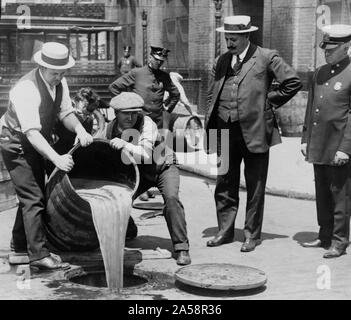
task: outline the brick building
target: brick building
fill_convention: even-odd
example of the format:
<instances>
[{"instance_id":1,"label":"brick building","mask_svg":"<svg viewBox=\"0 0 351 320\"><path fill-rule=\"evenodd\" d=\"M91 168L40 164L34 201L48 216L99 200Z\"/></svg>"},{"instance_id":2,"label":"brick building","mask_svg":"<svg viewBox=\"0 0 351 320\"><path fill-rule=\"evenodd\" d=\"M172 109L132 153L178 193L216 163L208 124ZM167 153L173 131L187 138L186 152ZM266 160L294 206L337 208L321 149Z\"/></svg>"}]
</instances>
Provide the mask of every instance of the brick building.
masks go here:
<instances>
[{"instance_id":1,"label":"brick building","mask_svg":"<svg viewBox=\"0 0 351 320\"><path fill-rule=\"evenodd\" d=\"M309 76L313 70L324 62L322 52L318 47L321 37L320 29L323 24L332 23L350 23L351 0L207 0L109 0L105 1L97 0L78 1L68 0L55 0L50 3L67 3L105 5L104 18L121 26L115 49L118 57L122 55L124 45L132 45L132 53L142 62L149 50L149 45L163 45L171 50L166 68L170 71L178 71L186 78L194 80L184 83L193 103L198 104L198 109L201 114L205 111L205 106L208 77L218 46L221 52L225 52L226 48L223 34L216 34L216 13L221 15L217 23L221 24L225 16L236 14L247 14L251 16L253 24L259 27L259 30L251 35L254 42L265 47L277 49L286 61L296 69L303 80L305 90L307 89ZM6 0L6 2L30 2L34 1L24 1ZM216 10L217 3L221 3L220 11ZM44 1L36 0L37 4Z\"/></svg>"},{"instance_id":2,"label":"brick building","mask_svg":"<svg viewBox=\"0 0 351 320\"><path fill-rule=\"evenodd\" d=\"M16 82L19 77L32 69L35 65L32 58L35 52L39 50L44 42L55 41L63 43L70 48L71 53L76 60L76 65L67 72L67 77L72 93L84 86L94 87L106 101L110 96L107 86L112 82L116 75L118 55L117 57L118 35L121 29L116 18L116 6L112 6L112 1L90 0L81 1L67 0L42 1L24 0L2 0L1 5L0 34L0 116L6 110L9 90L11 85Z\"/></svg>"}]
</instances>

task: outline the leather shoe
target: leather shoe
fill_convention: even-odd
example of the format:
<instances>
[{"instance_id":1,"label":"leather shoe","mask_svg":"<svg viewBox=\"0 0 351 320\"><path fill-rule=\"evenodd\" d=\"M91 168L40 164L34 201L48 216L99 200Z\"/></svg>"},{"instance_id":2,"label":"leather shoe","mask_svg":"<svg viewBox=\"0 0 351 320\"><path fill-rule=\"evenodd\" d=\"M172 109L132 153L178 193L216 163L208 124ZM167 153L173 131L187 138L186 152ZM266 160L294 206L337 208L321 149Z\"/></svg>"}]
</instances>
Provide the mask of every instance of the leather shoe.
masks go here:
<instances>
[{"instance_id":1,"label":"leather shoe","mask_svg":"<svg viewBox=\"0 0 351 320\"><path fill-rule=\"evenodd\" d=\"M49 270L62 269L66 269L70 268L70 264L68 263L63 263L57 260L51 255L38 260L34 261L30 263L30 266L35 267L36 267L41 270Z\"/></svg>"},{"instance_id":2,"label":"leather shoe","mask_svg":"<svg viewBox=\"0 0 351 320\"><path fill-rule=\"evenodd\" d=\"M324 248L328 248L330 247L330 243L328 243L325 241L319 240L321 239L317 239L309 242L304 242L301 244L303 247L310 248L316 248L320 247Z\"/></svg>"},{"instance_id":3,"label":"leather shoe","mask_svg":"<svg viewBox=\"0 0 351 320\"><path fill-rule=\"evenodd\" d=\"M181 252L180 250L178 255L177 262L175 262L179 265L187 265L191 263L191 259L188 251L182 250Z\"/></svg>"},{"instance_id":4,"label":"leather shoe","mask_svg":"<svg viewBox=\"0 0 351 320\"><path fill-rule=\"evenodd\" d=\"M247 238L244 243L243 243L240 251L243 252L249 252L255 250L256 244L257 246L257 241L253 239L249 238Z\"/></svg>"},{"instance_id":5,"label":"leather shoe","mask_svg":"<svg viewBox=\"0 0 351 320\"><path fill-rule=\"evenodd\" d=\"M341 248L335 247L337 246L332 246L323 256L323 258L335 258L339 257L344 254L346 254L346 250Z\"/></svg>"},{"instance_id":6,"label":"leather shoe","mask_svg":"<svg viewBox=\"0 0 351 320\"><path fill-rule=\"evenodd\" d=\"M223 235L216 235L214 238L207 241L207 246L210 247L214 247L219 246L223 244L228 243L232 241L232 237L227 237Z\"/></svg>"}]
</instances>

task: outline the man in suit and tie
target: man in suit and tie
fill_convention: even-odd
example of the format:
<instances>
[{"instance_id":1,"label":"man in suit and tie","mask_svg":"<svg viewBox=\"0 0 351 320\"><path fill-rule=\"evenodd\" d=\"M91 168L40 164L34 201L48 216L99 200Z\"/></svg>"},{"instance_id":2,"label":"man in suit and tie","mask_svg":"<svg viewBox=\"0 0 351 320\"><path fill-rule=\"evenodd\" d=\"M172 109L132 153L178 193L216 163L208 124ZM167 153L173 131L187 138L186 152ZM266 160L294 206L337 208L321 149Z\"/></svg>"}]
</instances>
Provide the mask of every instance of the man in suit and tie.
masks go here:
<instances>
[{"instance_id":1,"label":"man in suit and tie","mask_svg":"<svg viewBox=\"0 0 351 320\"><path fill-rule=\"evenodd\" d=\"M207 242L207 246L213 247L232 241L234 236L234 226L239 203L240 165L243 159L245 166L245 175L247 194L246 216L244 229L245 241L241 248L242 252L253 251L260 241L263 217L265 190L269 159L269 147L281 142L274 114L276 109L291 99L299 90L302 86L296 73L279 55L277 51L259 47L250 42L249 37L250 33L256 31L257 27L251 25L251 20L249 16L232 16L224 18L224 26L215 30L225 33L228 51L217 58L213 67L209 85L207 112L205 120L205 128L210 142L211 129L216 129L220 132L228 132L228 140L216 139L221 142L216 149L210 144L206 144L205 149L208 153L217 152L220 165L218 171L215 193L215 198L219 232L215 237ZM274 78L280 84L272 91L268 91Z\"/></svg>"}]
</instances>

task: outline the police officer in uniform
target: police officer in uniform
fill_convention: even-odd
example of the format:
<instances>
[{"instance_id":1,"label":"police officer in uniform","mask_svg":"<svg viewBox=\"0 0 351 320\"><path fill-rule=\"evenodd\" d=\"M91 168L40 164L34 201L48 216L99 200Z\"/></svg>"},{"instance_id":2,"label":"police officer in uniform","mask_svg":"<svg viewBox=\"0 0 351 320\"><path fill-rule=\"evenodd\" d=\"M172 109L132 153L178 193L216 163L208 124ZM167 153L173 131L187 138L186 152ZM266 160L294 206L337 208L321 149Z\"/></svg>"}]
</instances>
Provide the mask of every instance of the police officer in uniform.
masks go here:
<instances>
[{"instance_id":1,"label":"police officer in uniform","mask_svg":"<svg viewBox=\"0 0 351 320\"><path fill-rule=\"evenodd\" d=\"M164 109L163 105L163 101L165 90L170 94L166 104L167 112L171 113L175 107L180 97L180 93L173 83L168 73L160 69L167 57L170 50L160 47L151 46L151 51L149 57L149 61L147 65L141 68L132 69L131 71L115 80L109 87L110 91L115 95L117 95L124 91L132 91L140 95L144 99L145 103L144 109L149 113L149 117L156 123L158 128L163 128L163 113Z\"/></svg>"},{"instance_id":2,"label":"police officer in uniform","mask_svg":"<svg viewBox=\"0 0 351 320\"><path fill-rule=\"evenodd\" d=\"M142 66L137 60L135 57L130 55L131 46L124 46L124 55L118 62L118 67L122 75L129 72L131 69Z\"/></svg>"},{"instance_id":3,"label":"police officer in uniform","mask_svg":"<svg viewBox=\"0 0 351 320\"><path fill-rule=\"evenodd\" d=\"M315 71L309 94L303 131L301 150L307 161L313 164L314 168L317 212L317 216L319 227L319 234L317 239L313 241L302 243L303 247L323 247L328 249L323 258L335 258L345 254L349 239L349 233L351 202L351 169L350 165L351 145L351 68L350 59L348 55L349 43L351 39L351 25L329 25L322 28L324 35L320 46L324 51L327 64L323 65Z\"/></svg>"},{"instance_id":4,"label":"police officer in uniform","mask_svg":"<svg viewBox=\"0 0 351 320\"><path fill-rule=\"evenodd\" d=\"M52 269L65 268L69 265L62 263L61 258L49 252L46 236L42 223L42 219L45 212L45 199L44 195L45 181L45 160L49 160L59 169L67 172L71 170L74 164L72 157L68 154L59 154L51 147L53 128L57 119L63 122L66 128L76 133L78 139L82 146L88 146L94 139L85 130L74 114L66 80L64 76L65 71L73 66L75 62L64 45L56 42L47 42L34 56L34 61L40 66L21 78L11 90L9 96L10 103L6 113L2 116L1 151L5 165L11 177L19 202L15 223L12 232L12 239L11 248L15 253L22 254L28 253L30 264L40 269Z\"/></svg>"}]
</instances>

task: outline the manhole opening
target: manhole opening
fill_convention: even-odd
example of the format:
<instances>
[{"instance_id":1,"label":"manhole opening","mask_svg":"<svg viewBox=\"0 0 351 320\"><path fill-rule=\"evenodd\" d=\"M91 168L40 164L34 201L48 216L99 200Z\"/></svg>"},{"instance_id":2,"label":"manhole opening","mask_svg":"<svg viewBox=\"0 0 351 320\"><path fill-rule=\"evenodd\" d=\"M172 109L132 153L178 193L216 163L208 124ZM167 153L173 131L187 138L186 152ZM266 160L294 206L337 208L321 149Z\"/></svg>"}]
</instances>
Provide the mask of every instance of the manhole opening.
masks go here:
<instances>
[{"instance_id":1,"label":"manhole opening","mask_svg":"<svg viewBox=\"0 0 351 320\"><path fill-rule=\"evenodd\" d=\"M82 285L90 286L92 287L107 288L107 284L105 272L91 272L93 273L88 273L84 275L76 276L69 279L71 282ZM145 285L148 281L146 278L132 274L124 274L123 281L123 288L132 288L139 287Z\"/></svg>"}]
</instances>

